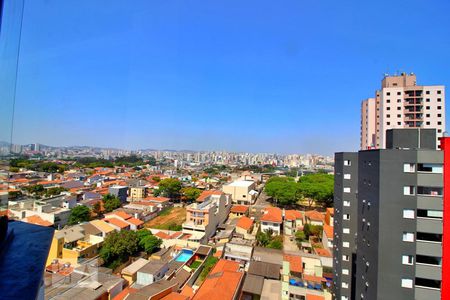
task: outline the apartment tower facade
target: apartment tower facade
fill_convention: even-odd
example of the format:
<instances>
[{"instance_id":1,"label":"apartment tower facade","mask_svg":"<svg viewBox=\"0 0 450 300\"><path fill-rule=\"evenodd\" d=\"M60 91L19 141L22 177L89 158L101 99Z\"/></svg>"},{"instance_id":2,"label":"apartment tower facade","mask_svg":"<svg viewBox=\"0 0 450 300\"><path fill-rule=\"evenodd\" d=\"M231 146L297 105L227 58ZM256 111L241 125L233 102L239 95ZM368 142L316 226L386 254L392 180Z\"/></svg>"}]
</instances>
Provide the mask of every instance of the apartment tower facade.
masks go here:
<instances>
[{"instance_id":1,"label":"apartment tower facade","mask_svg":"<svg viewBox=\"0 0 450 300\"><path fill-rule=\"evenodd\" d=\"M386 130L390 129L407 128L433 128L437 130L437 138L442 137L445 127L445 87L441 85L425 86L417 85L416 77L413 73L409 74L404 73L392 76L385 75L382 81L380 90L377 90L374 97L364 100L361 105L361 124L360 149L364 150L371 149L386 148Z\"/></svg>"},{"instance_id":2,"label":"apartment tower facade","mask_svg":"<svg viewBox=\"0 0 450 300\"><path fill-rule=\"evenodd\" d=\"M386 132L386 149L364 150L354 153L336 153L335 172L335 245L333 261L335 274L334 293L337 300L360 299L380 300L399 299L433 300L442 299L441 290L444 286L443 257L443 221L444 217L443 196L443 170L444 152L436 149L436 129L393 129Z\"/></svg>"}]
</instances>

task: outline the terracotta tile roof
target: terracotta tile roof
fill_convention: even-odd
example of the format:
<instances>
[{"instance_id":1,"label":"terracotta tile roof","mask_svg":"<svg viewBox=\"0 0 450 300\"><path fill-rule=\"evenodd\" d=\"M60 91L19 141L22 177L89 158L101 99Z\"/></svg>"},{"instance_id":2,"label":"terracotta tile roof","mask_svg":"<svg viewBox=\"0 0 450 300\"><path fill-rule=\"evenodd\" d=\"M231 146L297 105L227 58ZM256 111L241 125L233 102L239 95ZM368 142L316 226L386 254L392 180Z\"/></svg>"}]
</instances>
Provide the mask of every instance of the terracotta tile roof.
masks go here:
<instances>
[{"instance_id":1,"label":"terracotta tile roof","mask_svg":"<svg viewBox=\"0 0 450 300\"><path fill-rule=\"evenodd\" d=\"M322 248L315 248L314 251L315 251L317 255L326 257L330 257L332 256L330 252L330 251L327 250Z\"/></svg>"},{"instance_id":2,"label":"terracotta tile roof","mask_svg":"<svg viewBox=\"0 0 450 300\"><path fill-rule=\"evenodd\" d=\"M303 215L300 211L294 210L285 210L285 219L291 221L299 219L302 219Z\"/></svg>"},{"instance_id":3,"label":"terracotta tile roof","mask_svg":"<svg viewBox=\"0 0 450 300\"><path fill-rule=\"evenodd\" d=\"M323 214L315 210L313 210L305 213L305 216L311 220L316 221L322 221L323 223L324 219L325 219Z\"/></svg>"},{"instance_id":4,"label":"terracotta tile roof","mask_svg":"<svg viewBox=\"0 0 450 300\"><path fill-rule=\"evenodd\" d=\"M130 219L132 216L123 211L114 211L116 212L112 212L105 215L107 216L111 216L112 217L116 216L124 220Z\"/></svg>"},{"instance_id":5,"label":"terracotta tile roof","mask_svg":"<svg viewBox=\"0 0 450 300\"><path fill-rule=\"evenodd\" d=\"M112 299L115 300L124 300L128 295L137 291L138 290L130 287L127 287L123 290Z\"/></svg>"},{"instance_id":6,"label":"terracotta tile roof","mask_svg":"<svg viewBox=\"0 0 450 300\"><path fill-rule=\"evenodd\" d=\"M327 208L327 212L331 214L333 217L334 213L334 208Z\"/></svg>"},{"instance_id":7,"label":"terracotta tile roof","mask_svg":"<svg viewBox=\"0 0 450 300\"><path fill-rule=\"evenodd\" d=\"M239 263L222 259L220 259L216 265L207 277L196 293L192 299L195 300L204 300L219 299L228 300L234 299L236 293L238 289L244 273L238 271L239 269Z\"/></svg>"},{"instance_id":8,"label":"terracotta tile roof","mask_svg":"<svg viewBox=\"0 0 450 300\"><path fill-rule=\"evenodd\" d=\"M114 227L113 227L104 221L102 220L94 220L89 222L101 231L107 233L111 232L115 230Z\"/></svg>"},{"instance_id":9,"label":"terracotta tile roof","mask_svg":"<svg viewBox=\"0 0 450 300\"><path fill-rule=\"evenodd\" d=\"M307 281L319 283L324 282L326 282L326 279L325 278L312 275L303 274L303 279Z\"/></svg>"},{"instance_id":10,"label":"terracotta tile roof","mask_svg":"<svg viewBox=\"0 0 450 300\"><path fill-rule=\"evenodd\" d=\"M147 197L141 200L145 201L149 201L162 202L166 202L170 201L170 198L164 197Z\"/></svg>"},{"instance_id":11,"label":"terracotta tile roof","mask_svg":"<svg viewBox=\"0 0 450 300\"><path fill-rule=\"evenodd\" d=\"M126 222L130 223L136 226L140 226L144 224L144 222L136 218L132 217L128 219L127 218Z\"/></svg>"},{"instance_id":12,"label":"terracotta tile roof","mask_svg":"<svg viewBox=\"0 0 450 300\"><path fill-rule=\"evenodd\" d=\"M223 251L221 250L216 251L213 256L219 258L223 257L222 256Z\"/></svg>"},{"instance_id":13,"label":"terracotta tile roof","mask_svg":"<svg viewBox=\"0 0 450 300\"><path fill-rule=\"evenodd\" d=\"M261 221L276 223L282 223L282 210L276 207L266 207L264 213L261 217Z\"/></svg>"},{"instance_id":14,"label":"terracotta tile roof","mask_svg":"<svg viewBox=\"0 0 450 300\"><path fill-rule=\"evenodd\" d=\"M124 229L130 226L128 223L118 218L105 218L104 221L116 226L122 229Z\"/></svg>"},{"instance_id":15,"label":"terracotta tile roof","mask_svg":"<svg viewBox=\"0 0 450 300\"><path fill-rule=\"evenodd\" d=\"M245 216L244 216L240 218L237 223L236 226L244 229L247 231L253 226L253 220Z\"/></svg>"},{"instance_id":16,"label":"terracotta tile roof","mask_svg":"<svg viewBox=\"0 0 450 300\"><path fill-rule=\"evenodd\" d=\"M190 297L174 292L172 292L166 296L160 299L162 300L186 300L190 299Z\"/></svg>"},{"instance_id":17,"label":"terracotta tile roof","mask_svg":"<svg viewBox=\"0 0 450 300\"><path fill-rule=\"evenodd\" d=\"M233 213L246 213L249 209L249 207L244 205L234 205L232 206L230 211Z\"/></svg>"},{"instance_id":18,"label":"terracotta tile roof","mask_svg":"<svg viewBox=\"0 0 450 300\"><path fill-rule=\"evenodd\" d=\"M198 202L202 202L206 200L209 196L214 195L221 195L225 194L221 191L217 190L206 190L208 191L203 191L200 195L196 200Z\"/></svg>"},{"instance_id":19,"label":"terracotta tile roof","mask_svg":"<svg viewBox=\"0 0 450 300\"><path fill-rule=\"evenodd\" d=\"M170 237L171 236L166 233L161 231L158 232L154 234L155 236L160 238L163 239L169 239Z\"/></svg>"},{"instance_id":20,"label":"terracotta tile roof","mask_svg":"<svg viewBox=\"0 0 450 300\"><path fill-rule=\"evenodd\" d=\"M182 289L181 294L189 297L190 298L194 295L194 291L193 291L192 287L188 286L190 285L184 285L186 286Z\"/></svg>"},{"instance_id":21,"label":"terracotta tile roof","mask_svg":"<svg viewBox=\"0 0 450 300\"><path fill-rule=\"evenodd\" d=\"M301 256L284 254L284 261L286 261L290 263L290 270L293 272L300 273L304 272L303 271L302 259Z\"/></svg>"},{"instance_id":22,"label":"terracotta tile roof","mask_svg":"<svg viewBox=\"0 0 450 300\"><path fill-rule=\"evenodd\" d=\"M328 239L333 240L333 226L332 226L325 224L323 225L323 229Z\"/></svg>"},{"instance_id":23,"label":"terracotta tile roof","mask_svg":"<svg viewBox=\"0 0 450 300\"><path fill-rule=\"evenodd\" d=\"M147 206L156 206L156 204L154 203L142 201L132 201L134 202L130 202L129 204L133 204Z\"/></svg>"},{"instance_id":24,"label":"terracotta tile roof","mask_svg":"<svg viewBox=\"0 0 450 300\"><path fill-rule=\"evenodd\" d=\"M52 223L43 219L39 216L38 215L34 215L23 219L25 222L37 225L48 227L53 225Z\"/></svg>"},{"instance_id":25,"label":"terracotta tile roof","mask_svg":"<svg viewBox=\"0 0 450 300\"><path fill-rule=\"evenodd\" d=\"M325 297L323 296L318 295L306 294L306 300L325 300Z\"/></svg>"}]
</instances>

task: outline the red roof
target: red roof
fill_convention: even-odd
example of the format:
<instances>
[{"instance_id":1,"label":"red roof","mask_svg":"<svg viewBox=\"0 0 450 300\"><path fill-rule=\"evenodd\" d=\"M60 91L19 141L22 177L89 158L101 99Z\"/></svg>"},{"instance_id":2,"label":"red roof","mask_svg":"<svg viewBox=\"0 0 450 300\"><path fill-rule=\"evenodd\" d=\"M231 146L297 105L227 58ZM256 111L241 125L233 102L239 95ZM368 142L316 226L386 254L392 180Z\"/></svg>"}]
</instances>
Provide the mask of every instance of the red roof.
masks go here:
<instances>
[{"instance_id":1,"label":"red roof","mask_svg":"<svg viewBox=\"0 0 450 300\"><path fill-rule=\"evenodd\" d=\"M200 195L196 200L198 202L202 202L206 200L209 196L214 195L221 195L225 194L221 191L217 190L206 190L208 191L203 191Z\"/></svg>"},{"instance_id":2,"label":"red roof","mask_svg":"<svg viewBox=\"0 0 450 300\"><path fill-rule=\"evenodd\" d=\"M333 240L333 226L332 226L325 224L324 223L323 228L324 232L326 235L328 239Z\"/></svg>"},{"instance_id":3,"label":"red roof","mask_svg":"<svg viewBox=\"0 0 450 300\"><path fill-rule=\"evenodd\" d=\"M110 213L106 214L106 216L112 216L112 217L116 216L121 218L122 219L126 220L132 217L132 216L123 211L117 211Z\"/></svg>"},{"instance_id":4,"label":"red roof","mask_svg":"<svg viewBox=\"0 0 450 300\"><path fill-rule=\"evenodd\" d=\"M290 263L290 269L292 272L301 273L303 272L302 258L299 256L295 255L291 255L285 254L284 257L284 261L286 261Z\"/></svg>"},{"instance_id":5,"label":"red roof","mask_svg":"<svg viewBox=\"0 0 450 300\"><path fill-rule=\"evenodd\" d=\"M162 239L169 239L170 237L171 236L166 233L161 231L158 232L154 234L154 235Z\"/></svg>"},{"instance_id":6,"label":"red roof","mask_svg":"<svg viewBox=\"0 0 450 300\"><path fill-rule=\"evenodd\" d=\"M33 215L23 219L25 222L37 225L48 227L53 225L52 223L41 218L41 217L37 215Z\"/></svg>"},{"instance_id":7,"label":"red roof","mask_svg":"<svg viewBox=\"0 0 450 300\"><path fill-rule=\"evenodd\" d=\"M236 226L244 229L247 231L250 230L253 225L253 220L245 216L244 216L240 218L237 223Z\"/></svg>"},{"instance_id":8,"label":"red roof","mask_svg":"<svg viewBox=\"0 0 450 300\"><path fill-rule=\"evenodd\" d=\"M319 283L324 282L326 282L326 279L325 278L311 275L303 274L303 279L307 281Z\"/></svg>"},{"instance_id":9,"label":"red roof","mask_svg":"<svg viewBox=\"0 0 450 300\"><path fill-rule=\"evenodd\" d=\"M249 207L244 205L233 205L231 208L231 212L234 213L246 213L249 209Z\"/></svg>"},{"instance_id":10,"label":"red roof","mask_svg":"<svg viewBox=\"0 0 450 300\"><path fill-rule=\"evenodd\" d=\"M239 269L239 263L222 259L221 258L209 274L192 299L195 300L204 300L219 299L228 300L234 299L243 277L243 273L238 271Z\"/></svg>"},{"instance_id":11,"label":"red roof","mask_svg":"<svg viewBox=\"0 0 450 300\"><path fill-rule=\"evenodd\" d=\"M327 208L327 212L330 213L331 216L334 216L334 208Z\"/></svg>"},{"instance_id":12,"label":"red roof","mask_svg":"<svg viewBox=\"0 0 450 300\"><path fill-rule=\"evenodd\" d=\"M306 295L306 300L325 300L324 296L317 295L307 294Z\"/></svg>"},{"instance_id":13,"label":"red roof","mask_svg":"<svg viewBox=\"0 0 450 300\"><path fill-rule=\"evenodd\" d=\"M314 251L315 251L317 255L326 257L330 257L332 256L330 252L330 251L327 250L322 248L315 248Z\"/></svg>"},{"instance_id":14,"label":"red roof","mask_svg":"<svg viewBox=\"0 0 450 300\"><path fill-rule=\"evenodd\" d=\"M266 207L264 213L261 218L261 221L276 223L282 223L282 210L276 207Z\"/></svg>"},{"instance_id":15,"label":"red roof","mask_svg":"<svg viewBox=\"0 0 450 300\"><path fill-rule=\"evenodd\" d=\"M115 300L121 300L125 299L128 295L137 291L138 290L130 287L127 287L123 290L112 299Z\"/></svg>"},{"instance_id":16,"label":"red roof","mask_svg":"<svg viewBox=\"0 0 450 300\"><path fill-rule=\"evenodd\" d=\"M130 218L125 221L129 223L130 223L136 226L140 226L144 224L144 222L140 220L133 217Z\"/></svg>"},{"instance_id":17,"label":"red roof","mask_svg":"<svg viewBox=\"0 0 450 300\"><path fill-rule=\"evenodd\" d=\"M303 216L301 212L296 210L286 210L285 213L285 219L291 221L299 219L301 219Z\"/></svg>"},{"instance_id":18,"label":"red roof","mask_svg":"<svg viewBox=\"0 0 450 300\"><path fill-rule=\"evenodd\" d=\"M171 292L171 293L167 295L160 299L163 300L187 300L191 298L189 297L175 292Z\"/></svg>"},{"instance_id":19,"label":"red roof","mask_svg":"<svg viewBox=\"0 0 450 300\"><path fill-rule=\"evenodd\" d=\"M166 202L170 201L170 198L164 197L147 197L141 200L145 201L149 201L162 202Z\"/></svg>"},{"instance_id":20,"label":"red roof","mask_svg":"<svg viewBox=\"0 0 450 300\"><path fill-rule=\"evenodd\" d=\"M124 229L130 226L130 224L129 224L124 221L117 218L104 218L103 220L122 229Z\"/></svg>"},{"instance_id":21,"label":"red roof","mask_svg":"<svg viewBox=\"0 0 450 300\"><path fill-rule=\"evenodd\" d=\"M305 213L305 216L311 220L318 221L319 221L323 222L324 220L325 219L323 214L317 211L313 210Z\"/></svg>"}]
</instances>

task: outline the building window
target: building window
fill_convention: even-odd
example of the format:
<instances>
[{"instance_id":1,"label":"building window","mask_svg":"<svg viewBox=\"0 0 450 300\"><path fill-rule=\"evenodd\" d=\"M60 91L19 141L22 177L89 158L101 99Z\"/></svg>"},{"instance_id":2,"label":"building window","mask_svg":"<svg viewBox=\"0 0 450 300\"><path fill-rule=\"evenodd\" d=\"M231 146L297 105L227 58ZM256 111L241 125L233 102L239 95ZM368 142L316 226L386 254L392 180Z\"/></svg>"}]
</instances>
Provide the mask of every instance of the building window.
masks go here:
<instances>
[{"instance_id":1,"label":"building window","mask_svg":"<svg viewBox=\"0 0 450 300\"><path fill-rule=\"evenodd\" d=\"M416 277L415 280L415 285L432 289L441 289L441 282L440 280L436 280L420 278Z\"/></svg>"},{"instance_id":2,"label":"building window","mask_svg":"<svg viewBox=\"0 0 450 300\"><path fill-rule=\"evenodd\" d=\"M351 178L351 174L344 174L344 179L346 179L350 180Z\"/></svg>"},{"instance_id":3,"label":"building window","mask_svg":"<svg viewBox=\"0 0 450 300\"><path fill-rule=\"evenodd\" d=\"M387 107L388 112L390 109L390 107Z\"/></svg>"},{"instance_id":4,"label":"building window","mask_svg":"<svg viewBox=\"0 0 450 300\"><path fill-rule=\"evenodd\" d=\"M343 190L344 193L351 193L351 188L349 187L344 187Z\"/></svg>"},{"instance_id":5,"label":"building window","mask_svg":"<svg viewBox=\"0 0 450 300\"><path fill-rule=\"evenodd\" d=\"M349 255L343 255L342 258L343 261L349 261Z\"/></svg>"},{"instance_id":6,"label":"building window","mask_svg":"<svg viewBox=\"0 0 450 300\"><path fill-rule=\"evenodd\" d=\"M429 110L430 108L430 106L426 106L426 109Z\"/></svg>"},{"instance_id":7,"label":"building window","mask_svg":"<svg viewBox=\"0 0 450 300\"><path fill-rule=\"evenodd\" d=\"M341 296L341 300L348 300L350 299L346 296Z\"/></svg>"},{"instance_id":8,"label":"building window","mask_svg":"<svg viewBox=\"0 0 450 300\"><path fill-rule=\"evenodd\" d=\"M417 232L417 240L428 242L434 242L438 243L442 242L442 234L431 233Z\"/></svg>"},{"instance_id":9,"label":"building window","mask_svg":"<svg viewBox=\"0 0 450 300\"><path fill-rule=\"evenodd\" d=\"M388 125L390 125L390 122L385 123Z\"/></svg>"},{"instance_id":10,"label":"building window","mask_svg":"<svg viewBox=\"0 0 450 300\"><path fill-rule=\"evenodd\" d=\"M401 287L406 288L412 288L413 286L413 280L411 279L402 279L401 282Z\"/></svg>"},{"instance_id":11,"label":"building window","mask_svg":"<svg viewBox=\"0 0 450 300\"><path fill-rule=\"evenodd\" d=\"M438 118L442 117L442 114L437 114L437 117L440 117Z\"/></svg>"},{"instance_id":12,"label":"building window","mask_svg":"<svg viewBox=\"0 0 450 300\"><path fill-rule=\"evenodd\" d=\"M387 92L386 95L389 96L390 96L390 92Z\"/></svg>"},{"instance_id":13,"label":"building window","mask_svg":"<svg viewBox=\"0 0 450 300\"><path fill-rule=\"evenodd\" d=\"M350 206L350 201L343 201L343 206L348 207Z\"/></svg>"},{"instance_id":14,"label":"building window","mask_svg":"<svg viewBox=\"0 0 450 300\"><path fill-rule=\"evenodd\" d=\"M397 95L401 95L401 92L397 92Z\"/></svg>"},{"instance_id":15,"label":"building window","mask_svg":"<svg viewBox=\"0 0 450 300\"><path fill-rule=\"evenodd\" d=\"M433 196L442 196L443 187L434 187L422 186L418 186L417 189L417 193L418 195Z\"/></svg>"},{"instance_id":16,"label":"building window","mask_svg":"<svg viewBox=\"0 0 450 300\"><path fill-rule=\"evenodd\" d=\"M398 125L401 125L401 122L397 122Z\"/></svg>"},{"instance_id":17,"label":"building window","mask_svg":"<svg viewBox=\"0 0 450 300\"><path fill-rule=\"evenodd\" d=\"M404 186L404 195L415 195L415 187L413 186Z\"/></svg>"},{"instance_id":18,"label":"building window","mask_svg":"<svg viewBox=\"0 0 450 300\"><path fill-rule=\"evenodd\" d=\"M434 265L441 266L441 261L442 261L441 257L428 256L424 255L416 255L416 262L417 264L421 264Z\"/></svg>"},{"instance_id":19,"label":"building window","mask_svg":"<svg viewBox=\"0 0 450 300\"><path fill-rule=\"evenodd\" d=\"M426 117L430 117L430 114L426 114Z\"/></svg>"},{"instance_id":20,"label":"building window","mask_svg":"<svg viewBox=\"0 0 450 300\"><path fill-rule=\"evenodd\" d=\"M430 102L430 99L428 98L426 98L426 102Z\"/></svg>"},{"instance_id":21,"label":"building window","mask_svg":"<svg viewBox=\"0 0 450 300\"><path fill-rule=\"evenodd\" d=\"M349 160L344 160L344 166L351 166L351 161Z\"/></svg>"},{"instance_id":22,"label":"building window","mask_svg":"<svg viewBox=\"0 0 450 300\"><path fill-rule=\"evenodd\" d=\"M342 282L342 288L343 288L347 289L348 287L348 283L346 282Z\"/></svg>"},{"instance_id":23,"label":"building window","mask_svg":"<svg viewBox=\"0 0 450 300\"><path fill-rule=\"evenodd\" d=\"M397 103L400 103L401 101L401 99L397 99Z\"/></svg>"},{"instance_id":24,"label":"building window","mask_svg":"<svg viewBox=\"0 0 450 300\"><path fill-rule=\"evenodd\" d=\"M440 110L441 110L442 107L441 106L437 106L437 109Z\"/></svg>"},{"instance_id":25,"label":"building window","mask_svg":"<svg viewBox=\"0 0 450 300\"><path fill-rule=\"evenodd\" d=\"M404 232L403 235L403 239L401 239L405 242L414 242L414 233Z\"/></svg>"},{"instance_id":26,"label":"building window","mask_svg":"<svg viewBox=\"0 0 450 300\"><path fill-rule=\"evenodd\" d=\"M385 102L390 103L390 99L386 99L388 100Z\"/></svg>"},{"instance_id":27,"label":"building window","mask_svg":"<svg viewBox=\"0 0 450 300\"><path fill-rule=\"evenodd\" d=\"M347 269L342 269L342 274L345 275L349 275L349 270Z\"/></svg>"},{"instance_id":28,"label":"building window","mask_svg":"<svg viewBox=\"0 0 450 300\"><path fill-rule=\"evenodd\" d=\"M404 172L411 173L415 172L415 164L413 163L405 163L404 166Z\"/></svg>"},{"instance_id":29,"label":"building window","mask_svg":"<svg viewBox=\"0 0 450 300\"><path fill-rule=\"evenodd\" d=\"M350 220L350 214L343 214L343 219L346 220Z\"/></svg>"},{"instance_id":30,"label":"building window","mask_svg":"<svg viewBox=\"0 0 450 300\"><path fill-rule=\"evenodd\" d=\"M430 122L428 121L427 120L426 125L430 125Z\"/></svg>"},{"instance_id":31,"label":"building window","mask_svg":"<svg viewBox=\"0 0 450 300\"><path fill-rule=\"evenodd\" d=\"M438 89L437 94L441 94L441 91L439 90Z\"/></svg>"},{"instance_id":32,"label":"building window","mask_svg":"<svg viewBox=\"0 0 450 300\"><path fill-rule=\"evenodd\" d=\"M414 219L415 217L415 211L411 209L404 209L403 212L403 218L408 219Z\"/></svg>"},{"instance_id":33,"label":"building window","mask_svg":"<svg viewBox=\"0 0 450 300\"><path fill-rule=\"evenodd\" d=\"M439 121L438 120L437 125L442 125L442 123L443 122Z\"/></svg>"},{"instance_id":34,"label":"building window","mask_svg":"<svg viewBox=\"0 0 450 300\"><path fill-rule=\"evenodd\" d=\"M437 98L437 102L441 102L443 100L441 98Z\"/></svg>"},{"instance_id":35,"label":"building window","mask_svg":"<svg viewBox=\"0 0 450 300\"><path fill-rule=\"evenodd\" d=\"M348 228L343 228L343 233L345 234L349 234L350 233L350 229Z\"/></svg>"},{"instance_id":36,"label":"building window","mask_svg":"<svg viewBox=\"0 0 450 300\"><path fill-rule=\"evenodd\" d=\"M344 248L349 248L350 246L349 242L343 242L343 244L342 244Z\"/></svg>"},{"instance_id":37,"label":"building window","mask_svg":"<svg viewBox=\"0 0 450 300\"><path fill-rule=\"evenodd\" d=\"M390 118L390 114L387 114L386 117L389 118Z\"/></svg>"},{"instance_id":38,"label":"building window","mask_svg":"<svg viewBox=\"0 0 450 300\"><path fill-rule=\"evenodd\" d=\"M426 94L430 94L430 91L426 91Z\"/></svg>"},{"instance_id":39,"label":"building window","mask_svg":"<svg viewBox=\"0 0 450 300\"><path fill-rule=\"evenodd\" d=\"M414 256L410 255L403 255L402 258L402 264L407 265L413 265L414 261Z\"/></svg>"},{"instance_id":40,"label":"building window","mask_svg":"<svg viewBox=\"0 0 450 300\"><path fill-rule=\"evenodd\" d=\"M425 218L442 219L443 217L443 211L434 210L418 209L417 212L417 217L420 218Z\"/></svg>"}]
</instances>

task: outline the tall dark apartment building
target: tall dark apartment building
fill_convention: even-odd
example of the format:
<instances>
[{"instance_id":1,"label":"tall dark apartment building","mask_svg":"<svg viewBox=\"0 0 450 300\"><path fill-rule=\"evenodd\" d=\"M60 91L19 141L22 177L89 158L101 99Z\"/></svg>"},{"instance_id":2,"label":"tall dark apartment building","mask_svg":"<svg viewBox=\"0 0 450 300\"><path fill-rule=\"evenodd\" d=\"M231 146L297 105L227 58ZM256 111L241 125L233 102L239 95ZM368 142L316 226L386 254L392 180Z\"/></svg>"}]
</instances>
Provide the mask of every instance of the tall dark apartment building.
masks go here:
<instances>
[{"instance_id":1,"label":"tall dark apartment building","mask_svg":"<svg viewBox=\"0 0 450 300\"><path fill-rule=\"evenodd\" d=\"M441 289L445 275L443 268L443 221L444 217L443 196L444 151L436 150L436 129L393 129L386 132L386 149L366 150L353 153L335 153L335 171L334 266L334 295L337 300L359 299L368 300L424 299L428 300L441 299Z\"/></svg>"}]
</instances>

